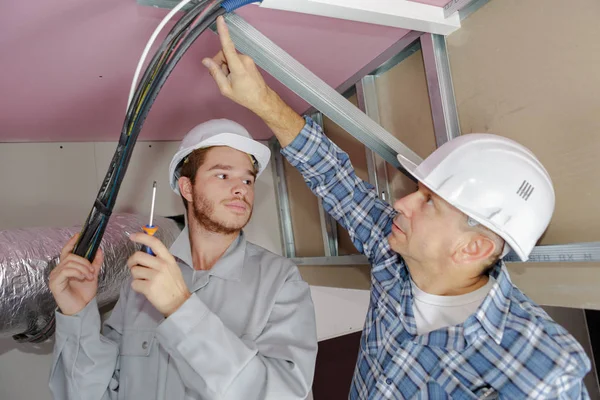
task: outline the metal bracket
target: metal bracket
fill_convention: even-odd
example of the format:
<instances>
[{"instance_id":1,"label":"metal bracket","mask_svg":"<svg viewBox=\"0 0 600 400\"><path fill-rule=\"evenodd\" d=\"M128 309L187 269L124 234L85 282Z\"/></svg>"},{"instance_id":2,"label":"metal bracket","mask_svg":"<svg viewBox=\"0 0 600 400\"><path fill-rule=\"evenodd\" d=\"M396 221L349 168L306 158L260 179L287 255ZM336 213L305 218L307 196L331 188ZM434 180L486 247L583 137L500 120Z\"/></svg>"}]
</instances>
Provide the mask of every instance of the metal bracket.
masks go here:
<instances>
[{"instance_id":1,"label":"metal bracket","mask_svg":"<svg viewBox=\"0 0 600 400\"><path fill-rule=\"evenodd\" d=\"M318 197L320 223L322 232L325 256L338 256L338 248L337 221L329 214L324 210L322 199ZM311 118L324 129L323 119L323 115L318 112L311 114Z\"/></svg>"},{"instance_id":2,"label":"metal bracket","mask_svg":"<svg viewBox=\"0 0 600 400\"><path fill-rule=\"evenodd\" d=\"M390 202L391 200L389 182L387 170L387 165L384 160L368 148L365 148L369 177L369 181L375 188L380 198L385 201ZM377 93L374 76L370 75L363 78L356 86L359 108L372 119L379 124L380 120Z\"/></svg>"},{"instance_id":3,"label":"metal bracket","mask_svg":"<svg viewBox=\"0 0 600 400\"><path fill-rule=\"evenodd\" d=\"M452 139L460 136L460 127L453 86L445 37L440 35L424 34L420 39L430 101L432 113L436 142L438 147Z\"/></svg>"},{"instance_id":4,"label":"metal bracket","mask_svg":"<svg viewBox=\"0 0 600 400\"><path fill-rule=\"evenodd\" d=\"M288 258L296 256L295 244L292 221L286 180L283 161L283 157L281 154L281 148L279 142L273 137L269 142L269 147L271 151L271 159L273 167L273 177L275 185L276 195L276 200L282 237L282 245L283 255Z\"/></svg>"}]
</instances>

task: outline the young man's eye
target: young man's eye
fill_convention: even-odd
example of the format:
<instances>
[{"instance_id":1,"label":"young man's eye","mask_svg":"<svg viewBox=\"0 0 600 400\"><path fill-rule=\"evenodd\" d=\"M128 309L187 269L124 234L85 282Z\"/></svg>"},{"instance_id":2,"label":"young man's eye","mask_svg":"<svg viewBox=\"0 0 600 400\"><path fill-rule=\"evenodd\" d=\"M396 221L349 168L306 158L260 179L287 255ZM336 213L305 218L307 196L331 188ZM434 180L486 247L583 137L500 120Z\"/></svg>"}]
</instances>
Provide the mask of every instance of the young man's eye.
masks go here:
<instances>
[{"instance_id":1,"label":"young man's eye","mask_svg":"<svg viewBox=\"0 0 600 400\"><path fill-rule=\"evenodd\" d=\"M219 174L215 176L219 179L227 179L227 175L225 174Z\"/></svg>"},{"instance_id":2,"label":"young man's eye","mask_svg":"<svg viewBox=\"0 0 600 400\"><path fill-rule=\"evenodd\" d=\"M244 180L244 182L243 180L244 184L249 185L251 185L255 182L252 180Z\"/></svg>"}]
</instances>

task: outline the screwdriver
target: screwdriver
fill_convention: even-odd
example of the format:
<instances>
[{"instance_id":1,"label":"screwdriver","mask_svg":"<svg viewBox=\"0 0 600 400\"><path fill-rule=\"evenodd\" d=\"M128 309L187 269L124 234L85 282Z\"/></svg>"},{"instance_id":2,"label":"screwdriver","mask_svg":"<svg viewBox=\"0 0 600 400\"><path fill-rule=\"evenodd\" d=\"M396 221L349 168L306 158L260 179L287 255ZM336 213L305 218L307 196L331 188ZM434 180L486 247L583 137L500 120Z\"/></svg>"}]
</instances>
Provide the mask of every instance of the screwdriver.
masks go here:
<instances>
[{"instance_id":1,"label":"screwdriver","mask_svg":"<svg viewBox=\"0 0 600 400\"><path fill-rule=\"evenodd\" d=\"M158 230L158 227L154 226L153 223L155 203L157 184L154 180L153 186L153 190L151 208L149 224L142 228L145 233L153 237ZM146 252L146 253L154 256L155 255L149 246L143 245L141 251Z\"/></svg>"}]
</instances>

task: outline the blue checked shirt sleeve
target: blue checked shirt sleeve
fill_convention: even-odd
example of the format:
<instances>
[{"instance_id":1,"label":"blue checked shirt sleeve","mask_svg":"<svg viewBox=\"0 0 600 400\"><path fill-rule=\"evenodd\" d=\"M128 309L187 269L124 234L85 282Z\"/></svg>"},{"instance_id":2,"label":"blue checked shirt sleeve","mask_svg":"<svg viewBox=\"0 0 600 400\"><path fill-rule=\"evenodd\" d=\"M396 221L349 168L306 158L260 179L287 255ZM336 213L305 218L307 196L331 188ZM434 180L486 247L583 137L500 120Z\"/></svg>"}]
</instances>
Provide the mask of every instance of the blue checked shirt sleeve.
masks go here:
<instances>
[{"instance_id":1,"label":"blue checked shirt sleeve","mask_svg":"<svg viewBox=\"0 0 600 400\"><path fill-rule=\"evenodd\" d=\"M556 388L556 398L563 400L571 399L584 400L591 399L586 389L583 379L591 369L591 363L585 352L579 343L566 331L559 333L554 336L556 342L564 352L569 354L562 359L564 360L556 361L564 364L564 372L557 377L554 383Z\"/></svg>"},{"instance_id":2,"label":"blue checked shirt sleeve","mask_svg":"<svg viewBox=\"0 0 600 400\"><path fill-rule=\"evenodd\" d=\"M321 127L309 118L306 118L306 125L294 141L282 150L282 154L287 158L291 165L299 170L310 189L323 200L324 209L338 221L348 232L357 250L368 257L372 264L376 264L390 254L387 238L391 231L391 225L395 212L389 204L379 199L373 186L357 177L347 154L325 136Z\"/></svg>"}]
</instances>

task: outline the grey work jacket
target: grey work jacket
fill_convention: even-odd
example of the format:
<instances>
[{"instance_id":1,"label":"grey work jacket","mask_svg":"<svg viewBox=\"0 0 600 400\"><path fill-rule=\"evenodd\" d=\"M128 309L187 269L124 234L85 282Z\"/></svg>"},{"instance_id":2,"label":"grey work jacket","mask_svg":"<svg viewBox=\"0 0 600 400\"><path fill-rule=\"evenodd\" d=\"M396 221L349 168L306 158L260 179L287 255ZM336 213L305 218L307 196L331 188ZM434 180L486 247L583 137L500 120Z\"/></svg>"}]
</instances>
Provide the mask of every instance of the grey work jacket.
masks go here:
<instances>
[{"instance_id":1,"label":"grey work jacket","mask_svg":"<svg viewBox=\"0 0 600 400\"><path fill-rule=\"evenodd\" d=\"M81 312L71 317L56 312L56 338L53 364L50 377L50 389L55 399L90 400L141 399L145 400L220 399L260 400L267 399L305 399L311 389L317 350L315 314L308 284L302 280L297 268L291 261L246 241L242 233L210 271L193 270L188 232L186 227L170 249L177 260L192 296L166 320L144 296L130 289L130 282L124 282L118 302L102 329L96 300L91 301Z\"/></svg>"}]
</instances>

